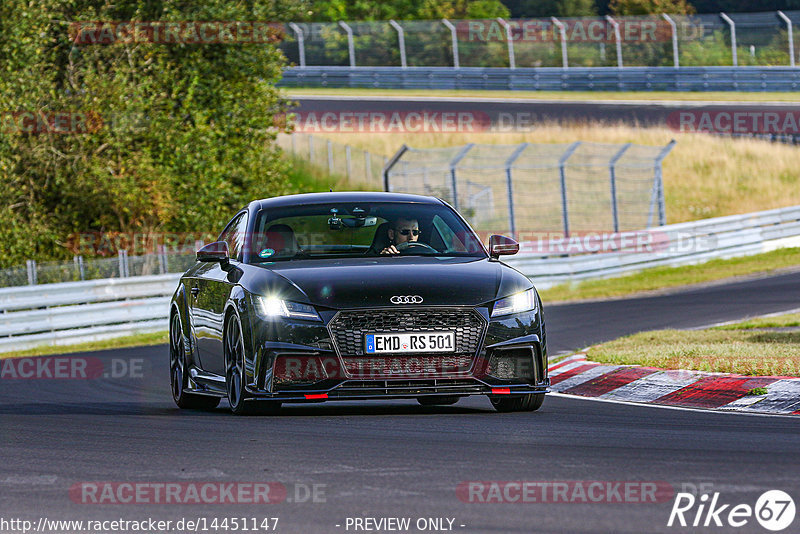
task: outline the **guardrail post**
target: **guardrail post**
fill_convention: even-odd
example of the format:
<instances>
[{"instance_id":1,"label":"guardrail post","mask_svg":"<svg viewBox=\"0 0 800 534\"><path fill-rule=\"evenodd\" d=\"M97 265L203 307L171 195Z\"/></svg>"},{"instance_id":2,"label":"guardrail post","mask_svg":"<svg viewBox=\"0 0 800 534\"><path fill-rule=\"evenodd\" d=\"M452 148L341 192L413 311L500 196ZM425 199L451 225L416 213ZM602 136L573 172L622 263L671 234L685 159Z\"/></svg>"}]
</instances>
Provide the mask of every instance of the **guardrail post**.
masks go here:
<instances>
[{"instance_id":1,"label":"guardrail post","mask_svg":"<svg viewBox=\"0 0 800 534\"><path fill-rule=\"evenodd\" d=\"M619 27L619 23L609 15L606 15L605 19L611 24L614 30L618 68L623 68L623 62L621 44L621 37Z\"/></svg>"},{"instance_id":2,"label":"guardrail post","mask_svg":"<svg viewBox=\"0 0 800 534\"><path fill-rule=\"evenodd\" d=\"M612 213L614 230L615 234L619 232L618 207L617 197L615 168L618 161L624 154L632 144L631 143L627 143L612 157L609 163L610 187L612 206Z\"/></svg>"},{"instance_id":3,"label":"guardrail post","mask_svg":"<svg viewBox=\"0 0 800 534\"><path fill-rule=\"evenodd\" d=\"M776 12L780 18L787 24L788 34L788 39L790 59L790 66L795 68L795 54L793 40L793 28L792 21L780 10Z\"/></svg>"},{"instance_id":4,"label":"guardrail post","mask_svg":"<svg viewBox=\"0 0 800 534\"><path fill-rule=\"evenodd\" d=\"M326 141L327 147L327 156L328 170L329 174L333 174L333 153L332 142L329 140Z\"/></svg>"},{"instance_id":5,"label":"guardrail post","mask_svg":"<svg viewBox=\"0 0 800 534\"><path fill-rule=\"evenodd\" d=\"M293 132L290 135L291 143L291 147L292 155L296 155L296 134L297 133Z\"/></svg>"},{"instance_id":6,"label":"guardrail post","mask_svg":"<svg viewBox=\"0 0 800 534\"><path fill-rule=\"evenodd\" d=\"M560 35L562 58L562 67L566 69L568 66L568 55L566 34L565 29L565 25L561 22L555 17L551 17L551 21L558 27Z\"/></svg>"},{"instance_id":7,"label":"guardrail post","mask_svg":"<svg viewBox=\"0 0 800 534\"><path fill-rule=\"evenodd\" d=\"M339 21L338 24L346 31L348 39L348 47L350 66L355 68L356 64L354 45L354 41L352 28L346 23L343 21Z\"/></svg>"},{"instance_id":8,"label":"guardrail post","mask_svg":"<svg viewBox=\"0 0 800 534\"><path fill-rule=\"evenodd\" d=\"M384 157L384 166L382 172L383 179L384 185L384 191L388 192L390 191L389 174L392 169L405 153L409 150L408 146L404 144L400 148L394 155L390 160Z\"/></svg>"},{"instance_id":9,"label":"guardrail post","mask_svg":"<svg viewBox=\"0 0 800 534\"><path fill-rule=\"evenodd\" d=\"M308 137L309 158L309 162L313 164L314 147L313 136L314 135L309 134Z\"/></svg>"},{"instance_id":10,"label":"guardrail post","mask_svg":"<svg viewBox=\"0 0 800 534\"><path fill-rule=\"evenodd\" d=\"M346 162L346 171L348 180L352 180L351 155L351 146L346 144L345 148Z\"/></svg>"},{"instance_id":11,"label":"guardrail post","mask_svg":"<svg viewBox=\"0 0 800 534\"><path fill-rule=\"evenodd\" d=\"M673 19L667 14L662 14L662 17L670 24L672 37L672 43L674 63L674 68L679 68L680 65L679 60L678 37L677 32L677 26Z\"/></svg>"},{"instance_id":12,"label":"guardrail post","mask_svg":"<svg viewBox=\"0 0 800 534\"><path fill-rule=\"evenodd\" d=\"M450 30L451 36L452 47L453 57L453 67L457 69L460 68L459 53L457 33L455 26L447 19L442 19L442 23Z\"/></svg>"},{"instance_id":13,"label":"guardrail post","mask_svg":"<svg viewBox=\"0 0 800 534\"><path fill-rule=\"evenodd\" d=\"M26 260L27 276L29 285L36 285L37 283L36 260Z\"/></svg>"},{"instance_id":14,"label":"guardrail post","mask_svg":"<svg viewBox=\"0 0 800 534\"><path fill-rule=\"evenodd\" d=\"M560 185L561 189L562 211L562 217L565 236L569 238L570 232L569 227L568 204L567 200L566 179L565 166L567 161L580 145L581 141L576 141L571 144L564 153L559 160Z\"/></svg>"},{"instance_id":15,"label":"guardrail post","mask_svg":"<svg viewBox=\"0 0 800 534\"><path fill-rule=\"evenodd\" d=\"M458 210L457 178L457 166L460 162L475 145L474 143L469 143L462 148L450 162L450 172L452 196L454 209Z\"/></svg>"},{"instance_id":16,"label":"guardrail post","mask_svg":"<svg viewBox=\"0 0 800 534\"><path fill-rule=\"evenodd\" d=\"M299 59L301 68L306 68L306 62L304 40L304 35L302 29L295 23L291 22L287 25L294 31L297 38L298 43Z\"/></svg>"},{"instance_id":17,"label":"guardrail post","mask_svg":"<svg viewBox=\"0 0 800 534\"><path fill-rule=\"evenodd\" d=\"M515 239L517 238L513 195L513 187L512 166L525 149L529 146L529 143L524 143L517 147L506 161L505 165L509 215L509 229L511 233L511 237Z\"/></svg>"},{"instance_id":18,"label":"guardrail post","mask_svg":"<svg viewBox=\"0 0 800 534\"><path fill-rule=\"evenodd\" d=\"M731 39L732 61L734 67L738 66L737 46L735 24L733 20L725 13L721 11L720 16L730 27L731 33Z\"/></svg>"},{"instance_id":19,"label":"guardrail post","mask_svg":"<svg viewBox=\"0 0 800 534\"><path fill-rule=\"evenodd\" d=\"M506 33L507 45L508 49L509 67L511 69L516 69L515 60L515 53L513 39L511 32L510 24L501 17L497 17L497 21L504 27Z\"/></svg>"},{"instance_id":20,"label":"guardrail post","mask_svg":"<svg viewBox=\"0 0 800 534\"><path fill-rule=\"evenodd\" d=\"M404 36L404 32L402 27L394 20L390 20L389 22L392 27L397 31L398 35L398 41L400 53L401 67L403 68L407 68L406 50Z\"/></svg>"},{"instance_id":21,"label":"guardrail post","mask_svg":"<svg viewBox=\"0 0 800 534\"><path fill-rule=\"evenodd\" d=\"M372 178L371 173L371 155L368 151L364 151L365 163L365 176L367 180L367 182L370 182Z\"/></svg>"}]
</instances>

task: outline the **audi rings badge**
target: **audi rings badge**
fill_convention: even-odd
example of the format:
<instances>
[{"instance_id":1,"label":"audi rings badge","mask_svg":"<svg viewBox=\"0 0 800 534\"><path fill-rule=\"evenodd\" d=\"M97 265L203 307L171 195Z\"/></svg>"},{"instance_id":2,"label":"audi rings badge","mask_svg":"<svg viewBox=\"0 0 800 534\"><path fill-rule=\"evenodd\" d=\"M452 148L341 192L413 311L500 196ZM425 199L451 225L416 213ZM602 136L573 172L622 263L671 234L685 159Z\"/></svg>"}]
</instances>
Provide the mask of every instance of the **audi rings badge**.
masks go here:
<instances>
[{"instance_id":1,"label":"audi rings badge","mask_svg":"<svg viewBox=\"0 0 800 534\"><path fill-rule=\"evenodd\" d=\"M399 296L392 296L389 301L394 304L419 304L423 302L423 298L418 295L403 295Z\"/></svg>"}]
</instances>

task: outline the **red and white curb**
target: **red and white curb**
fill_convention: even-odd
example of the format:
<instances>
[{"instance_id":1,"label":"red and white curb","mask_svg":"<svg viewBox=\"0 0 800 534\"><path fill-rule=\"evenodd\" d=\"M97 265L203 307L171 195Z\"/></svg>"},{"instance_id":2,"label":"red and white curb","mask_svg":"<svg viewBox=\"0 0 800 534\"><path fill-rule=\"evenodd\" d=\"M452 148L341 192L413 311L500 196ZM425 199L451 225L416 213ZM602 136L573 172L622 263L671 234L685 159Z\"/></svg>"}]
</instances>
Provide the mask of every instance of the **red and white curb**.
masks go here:
<instances>
[{"instance_id":1,"label":"red and white curb","mask_svg":"<svg viewBox=\"0 0 800 534\"><path fill-rule=\"evenodd\" d=\"M683 370L666 370L657 368L626 365L606 365L588 361L585 354L575 354L549 367L551 390L559 393L619 401L756 413L800 415L800 378L768 376L751 376ZM767 393L763 395L748 395L754 388L765 388Z\"/></svg>"}]
</instances>

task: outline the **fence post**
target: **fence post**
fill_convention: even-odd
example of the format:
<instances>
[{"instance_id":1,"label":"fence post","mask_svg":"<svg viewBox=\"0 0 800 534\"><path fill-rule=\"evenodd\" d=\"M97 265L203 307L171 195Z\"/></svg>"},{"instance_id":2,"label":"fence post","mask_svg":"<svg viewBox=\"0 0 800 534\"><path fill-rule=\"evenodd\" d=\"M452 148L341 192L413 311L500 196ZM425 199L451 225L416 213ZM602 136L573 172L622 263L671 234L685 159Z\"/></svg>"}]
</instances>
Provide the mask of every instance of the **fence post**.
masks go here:
<instances>
[{"instance_id":1,"label":"fence post","mask_svg":"<svg viewBox=\"0 0 800 534\"><path fill-rule=\"evenodd\" d=\"M162 244L161 246L160 244L157 251L159 263L159 270L160 274L165 274L168 272L167 265L166 246Z\"/></svg>"},{"instance_id":2,"label":"fence post","mask_svg":"<svg viewBox=\"0 0 800 534\"><path fill-rule=\"evenodd\" d=\"M674 68L679 68L680 65L679 60L678 39L676 22L675 24L674 20L670 16L666 14L662 14L662 17L670 24L672 36L672 43L674 63Z\"/></svg>"},{"instance_id":3,"label":"fence post","mask_svg":"<svg viewBox=\"0 0 800 534\"><path fill-rule=\"evenodd\" d=\"M119 270L120 278L128 277L128 262L127 251L123 249L118 251Z\"/></svg>"},{"instance_id":4,"label":"fence post","mask_svg":"<svg viewBox=\"0 0 800 534\"><path fill-rule=\"evenodd\" d=\"M725 13L721 11L720 16L730 27L731 33L732 62L734 67L738 66L738 60L736 44L736 35L735 24L733 20Z\"/></svg>"},{"instance_id":5,"label":"fence post","mask_svg":"<svg viewBox=\"0 0 800 534\"><path fill-rule=\"evenodd\" d=\"M452 49L453 55L453 67L457 69L460 68L459 51L458 45L457 32L455 27L450 21L446 19L442 19L442 23L448 28L451 34Z\"/></svg>"},{"instance_id":6,"label":"fence post","mask_svg":"<svg viewBox=\"0 0 800 534\"><path fill-rule=\"evenodd\" d=\"M338 24L346 31L348 39L348 48L350 64L351 67L355 67L356 65L354 46L354 42L352 28L348 24L343 21L339 21Z\"/></svg>"},{"instance_id":7,"label":"fence post","mask_svg":"<svg viewBox=\"0 0 800 534\"><path fill-rule=\"evenodd\" d=\"M346 162L346 171L348 180L352 180L351 163L351 148L350 144L345 146Z\"/></svg>"},{"instance_id":8,"label":"fence post","mask_svg":"<svg viewBox=\"0 0 800 534\"><path fill-rule=\"evenodd\" d=\"M401 67L403 68L407 68L406 50L404 36L404 32L402 27L394 20L390 20L389 22L392 27L397 31L398 35L398 41L400 53Z\"/></svg>"},{"instance_id":9,"label":"fence post","mask_svg":"<svg viewBox=\"0 0 800 534\"><path fill-rule=\"evenodd\" d=\"M458 210L457 180L457 172L456 170L457 166L460 162L475 145L474 143L469 143L462 148L451 161L450 166L451 184L453 204L454 209Z\"/></svg>"},{"instance_id":10,"label":"fence post","mask_svg":"<svg viewBox=\"0 0 800 534\"><path fill-rule=\"evenodd\" d=\"M793 40L793 32L792 21L780 10L776 12L782 20L787 23L788 35L788 40L790 56L790 66L795 68L795 54Z\"/></svg>"},{"instance_id":11,"label":"fence post","mask_svg":"<svg viewBox=\"0 0 800 534\"><path fill-rule=\"evenodd\" d=\"M29 285L36 285L37 283L36 260L26 260L27 276Z\"/></svg>"},{"instance_id":12,"label":"fence post","mask_svg":"<svg viewBox=\"0 0 800 534\"><path fill-rule=\"evenodd\" d=\"M553 24L557 26L559 30L560 35L562 58L562 67L566 69L568 66L568 55L566 34L565 29L565 25L561 22L555 17L551 17Z\"/></svg>"},{"instance_id":13,"label":"fence post","mask_svg":"<svg viewBox=\"0 0 800 534\"><path fill-rule=\"evenodd\" d=\"M367 180L367 183L371 182L372 177L371 174L371 155L368 151L364 151L365 163L365 176Z\"/></svg>"},{"instance_id":14,"label":"fence post","mask_svg":"<svg viewBox=\"0 0 800 534\"><path fill-rule=\"evenodd\" d=\"M329 140L326 141L327 145L327 154L328 170L329 174L333 174L333 153L332 142Z\"/></svg>"},{"instance_id":15,"label":"fence post","mask_svg":"<svg viewBox=\"0 0 800 534\"><path fill-rule=\"evenodd\" d=\"M621 44L621 39L619 27L619 23L613 18L609 15L606 15L605 19L612 25L614 30L617 59L618 68L623 68L623 62Z\"/></svg>"},{"instance_id":16,"label":"fence post","mask_svg":"<svg viewBox=\"0 0 800 534\"><path fill-rule=\"evenodd\" d=\"M390 160L384 157L384 166L382 172L384 187L384 191L388 192L390 191L389 174L391 170L401 158L409 148L407 145L403 144Z\"/></svg>"},{"instance_id":17,"label":"fence post","mask_svg":"<svg viewBox=\"0 0 800 534\"><path fill-rule=\"evenodd\" d=\"M75 263L78 268L79 274L79 278L81 281L85 280L85 271L84 260L82 256L78 255L79 256L74 256L74 261Z\"/></svg>"},{"instance_id":18,"label":"fence post","mask_svg":"<svg viewBox=\"0 0 800 534\"><path fill-rule=\"evenodd\" d=\"M670 152L677 142L673 139L669 144L664 147L655 160L655 179L657 187L657 197L659 216L659 225L662 226L666 225L665 200L664 196L662 163L664 159Z\"/></svg>"},{"instance_id":19,"label":"fence post","mask_svg":"<svg viewBox=\"0 0 800 534\"><path fill-rule=\"evenodd\" d=\"M309 134L308 137L309 158L309 162L313 164L314 147L313 136L314 135Z\"/></svg>"},{"instance_id":20,"label":"fence post","mask_svg":"<svg viewBox=\"0 0 800 534\"><path fill-rule=\"evenodd\" d=\"M631 145L631 143L627 143L612 157L609 163L610 187L612 206L612 212L614 232L619 233L618 205L617 201L616 180L615 168L618 161L628 149Z\"/></svg>"},{"instance_id":21,"label":"fence post","mask_svg":"<svg viewBox=\"0 0 800 534\"><path fill-rule=\"evenodd\" d=\"M296 155L296 134L297 133L293 132L290 134L291 142L291 147L292 155Z\"/></svg>"},{"instance_id":22,"label":"fence post","mask_svg":"<svg viewBox=\"0 0 800 534\"><path fill-rule=\"evenodd\" d=\"M510 69L516 69L515 60L515 53L513 39L512 37L510 24L501 17L497 17L497 21L503 26L506 32L507 46L508 48L509 66Z\"/></svg>"},{"instance_id":23,"label":"fence post","mask_svg":"<svg viewBox=\"0 0 800 534\"><path fill-rule=\"evenodd\" d=\"M581 141L576 141L571 144L564 153L559 160L560 185L561 189L562 213L562 217L565 236L569 238L570 232L569 227L568 204L567 200L566 179L565 166L567 161L580 145Z\"/></svg>"},{"instance_id":24,"label":"fence post","mask_svg":"<svg viewBox=\"0 0 800 534\"><path fill-rule=\"evenodd\" d=\"M521 154L529 145L529 143L524 143L517 147L506 161L505 163L506 175L506 181L508 201L510 233L512 238L517 239L513 194L513 189L512 166Z\"/></svg>"},{"instance_id":25,"label":"fence post","mask_svg":"<svg viewBox=\"0 0 800 534\"><path fill-rule=\"evenodd\" d=\"M301 68L306 68L306 62L304 40L304 35L302 29L295 23L291 22L288 24L293 31L294 31L297 38L298 43L299 59Z\"/></svg>"}]
</instances>

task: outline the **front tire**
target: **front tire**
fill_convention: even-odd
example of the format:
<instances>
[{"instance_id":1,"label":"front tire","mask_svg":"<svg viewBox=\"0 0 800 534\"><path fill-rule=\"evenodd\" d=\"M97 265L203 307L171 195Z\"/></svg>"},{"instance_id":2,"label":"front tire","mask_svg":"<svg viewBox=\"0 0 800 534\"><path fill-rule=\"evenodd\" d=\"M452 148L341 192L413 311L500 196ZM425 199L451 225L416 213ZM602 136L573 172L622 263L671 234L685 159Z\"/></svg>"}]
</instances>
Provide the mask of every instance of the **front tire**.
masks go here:
<instances>
[{"instance_id":1,"label":"front tire","mask_svg":"<svg viewBox=\"0 0 800 534\"><path fill-rule=\"evenodd\" d=\"M536 394L529 394L514 396L491 396L489 397L494 408L499 412L529 412L538 410L543 404L545 393L538 393Z\"/></svg>"},{"instance_id":2,"label":"front tire","mask_svg":"<svg viewBox=\"0 0 800 534\"><path fill-rule=\"evenodd\" d=\"M245 387L244 367L245 355L243 336L240 322L237 314L232 314L227 322L225 335L226 389L231 411L236 415L255 415L276 413L281 406L281 402L265 401L247 401L248 397Z\"/></svg>"},{"instance_id":3,"label":"front tire","mask_svg":"<svg viewBox=\"0 0 800 534\"><path fill-rule=\"evenodd\" d=\"M194 409L209 410L215 408L221 400L216 397L194 394L187 392L188 381L187 366L184 338L179 314L175 312L170 323L170 380L173 399L177 406L182 409Z\"/></svg>"}]
</instances>

